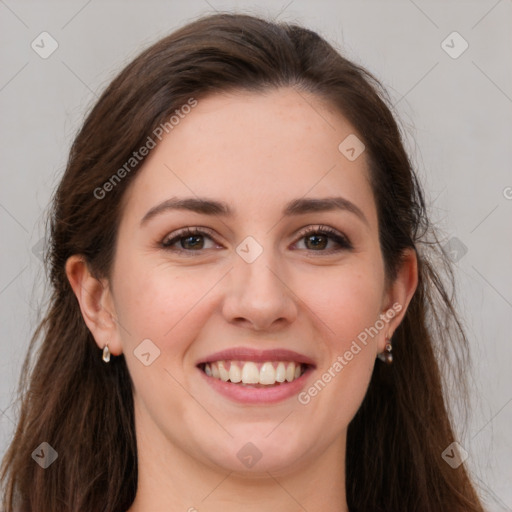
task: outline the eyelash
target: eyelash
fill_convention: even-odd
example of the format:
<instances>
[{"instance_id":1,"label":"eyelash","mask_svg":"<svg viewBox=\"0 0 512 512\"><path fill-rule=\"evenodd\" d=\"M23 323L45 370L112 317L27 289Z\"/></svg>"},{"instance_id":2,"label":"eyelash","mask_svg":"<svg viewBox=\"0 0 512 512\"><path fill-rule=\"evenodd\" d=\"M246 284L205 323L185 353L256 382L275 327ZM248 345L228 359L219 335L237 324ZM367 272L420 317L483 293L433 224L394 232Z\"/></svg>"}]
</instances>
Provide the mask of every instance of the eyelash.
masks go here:
<instances>
[{"instance_id":1,"label":"eyelash","mask_svg":"<svg viewBox=\"0 0 512 512\"><path fill-rule=\"evenodd\" d=\"M340 234L328 226L319 225L317 226L311 226L305 229L299 234L298 241L303 239L310 235L314 234L326 236L335 242L341 247L328 250L309 250L309 252L318 252L324 255L329 255L344 250L352 250L353 246L347 237ZM171 238L165 238L160 244L163 249L178 253L186 253L191 255L195 252L199 253L203 252L203 249L197 250L181 249L171 248L176 243L185 238L198 235L205 236L215 241L211 230L204 228L188 227L179 231Z\"/></svg>"}]
</instances>

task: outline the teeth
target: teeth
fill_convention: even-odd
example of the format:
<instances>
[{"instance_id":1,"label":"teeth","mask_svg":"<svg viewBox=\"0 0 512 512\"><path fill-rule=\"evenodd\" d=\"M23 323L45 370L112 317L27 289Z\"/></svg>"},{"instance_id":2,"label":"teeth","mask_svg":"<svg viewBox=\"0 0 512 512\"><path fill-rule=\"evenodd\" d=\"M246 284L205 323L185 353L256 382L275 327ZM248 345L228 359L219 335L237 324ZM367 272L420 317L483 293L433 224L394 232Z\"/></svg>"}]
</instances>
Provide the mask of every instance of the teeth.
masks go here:
<instances>
[{"instance_id":1,"label":"teeth","mask_svg":"<svg viewBox=\"0 0 512 512\"><path fill-rule=\"evenodd\" d=\"M271 362L265 362L262 366L259 373L259 383L267 385L271 384L275 384L276 380L276 371L273 366ZM299 372L300 374L300 365L298 367Z\"/></svg>"},{"instance_id":2,"label":"teeth","mask_svg":"<svg viewBox=\"0 0 512 512\"><path fill-rule=\"evenodd\" d=\"M242 371L242 382L245 384L255 384L259 383L259 373L258 368L255 363L249 362L244 365Z\"/></svg>"},{"instance_id":3,"label":"teeth","mask_svg":"<svg viewBox=\"0 0 512 512\"><path fill-rule=\"evenodd\" d=\"M224 365L224 361L220 361L218 362L218 366L220 377L220 379L224 381L228 381L229 379L229 374Z\"/></svg>"},{"instance_id":4,"label":"teeth","mask_svg":"<svg viewBox=\"0 0 512 512\"><path fill-rule=\"evenodd\" d=\"M276 381L281 383L285 381L286 377L286 368L284 363L283 362L279 362L276 371Z\"/></svg>"},{"instance_id":5,"label":"teeth","mask_svg":"<svg viewBox=\"0 0 512 512\"><path fill-rule=\"evenodd\" d=\"M294 380L295 372L295 366L293 363L289 363L286 368L285 377L288 382L290 382Z\"/></svg>"},{"instance_id":6,"label":"teeth","mask_svg":"<svg viewBox=\"0 0 512 512\"><path fill-rule=\"evenodd\" d=\"M292 362L269 362L259 363L248 361L218 361L204 364L204 370L207 375L221 380L225 382L229 381L233 383L238 383L252 385L258 384L263 385L275 385L276 383L291 382L301 376L303 369L303 364Z\"/></svg>"},{"instance_id":7,"label":"teeth","mask_svg":"<svg viewBox=\"0 0 512 512\"><path fill-rule=\"evenodd\" d=\"M234 383L238 383L242 381L242 373L239 366L234 364L230 364L229 376L229 380Z\"/></svg>"}]
</instances>

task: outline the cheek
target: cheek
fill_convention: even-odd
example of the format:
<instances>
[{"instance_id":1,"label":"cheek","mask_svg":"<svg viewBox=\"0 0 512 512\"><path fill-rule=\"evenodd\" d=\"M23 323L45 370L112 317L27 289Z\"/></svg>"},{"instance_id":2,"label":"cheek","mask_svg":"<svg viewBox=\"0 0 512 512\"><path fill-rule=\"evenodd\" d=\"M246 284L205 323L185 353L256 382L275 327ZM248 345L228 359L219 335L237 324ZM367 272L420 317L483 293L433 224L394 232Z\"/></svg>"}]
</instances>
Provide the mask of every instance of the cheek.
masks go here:
<instances>
[{"instance_id":1,"label":"cheek","mask_svg":"<svg viewBox=\"0 0 512 512\"><path fill-rule=\"evenodd\" d=\"M215 283L214 276L209 276L204 273L179 272L163 265L148 265L134 259L119 265L116 308L120 326L119 330L128 367L135 386L135 393L140 403L148 410L155 421L163 421L162 426L173 419L161 413L161 404L166 403L173 415L183 415L187 396L180 384L184 382L185 372L183 365L183 358L190 345L190 340L195 339L204 320L205 313L201 299ZM145 347L144 353L149 351L149 365L144 364L139 347ZM129 268L130 272L121 273ZM148 344L147 340L151 341L154 345Z\"/></svg>"},{"instance_id":2,"label":"cheek","mask_svg":"<svg viewBox=\"0 0 512 512\"><path fill-rule=\"evenodd\" d=\"M304 289L301 296L308 297L307 304L324 323L327 338L341 350L349 342L367 329L374 325L380 313L383 285L383 275L379 268L369 265L365 268L356 270L352 267L337 269L332 272L318 273L312 281L315 285L310 287L308 292Z\"/></svg>"},{"instance_id":3,"label":"cheek","mask_svg":"<svg viewBox=\"0 0 512 512\"><path fill-rule=\"evenodd\" d=\"M117 292L118 298L116 306L120 322L124 322L126 329L122 334L125 340L128 332L131 339L130 343L136 343L145 338L150 338L158 345L164 347L168 340L175 337L171 334L186 324L189 329L194 327L188 321L195 313L195 306L215 283L215 276L209 276L203 272L184 272L160 265L153 265L149 267L141 261L126 262L123 266L132 270L124 273L124 278L118 280ZM118 269L123 270L121 264Z\"/></svg>"},{"instance_id":4,"label":"cheek","mask_svg":"<svg viewBox=\"0 0 512 512\"><path fill-rule=\"evenodd\" d=\"M308 307L316 314L321 321L317 323L320 329L319 338L323 340L324 355L317 379L302 397L302 404L309 403L317 412L321 410L327 414L326 420L335 429L342 425L347 425L355 414L363 399L370 381L375 362L377 340L383 333L383 323L379 319L383 286L383 274L378 265L366 265L364 269L354 270L353 266L335 270L330 276L326 272L322 277L318 274L313 290L309 295Z\"/></svg>"}]
</instances>

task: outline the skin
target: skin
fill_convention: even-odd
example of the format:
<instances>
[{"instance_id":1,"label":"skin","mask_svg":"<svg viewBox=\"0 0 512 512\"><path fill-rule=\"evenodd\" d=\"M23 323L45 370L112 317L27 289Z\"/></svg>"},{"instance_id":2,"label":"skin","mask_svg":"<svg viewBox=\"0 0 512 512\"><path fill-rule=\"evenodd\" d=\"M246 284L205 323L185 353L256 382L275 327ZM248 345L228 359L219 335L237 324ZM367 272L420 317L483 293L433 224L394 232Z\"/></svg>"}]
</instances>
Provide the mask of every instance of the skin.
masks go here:
<instances>
[{"instance_id":1,"label":"skin","mask_svg":"<svg viewBox=\"0 0 512 512\"><path fill-rule=\"evenodd\" d=\"M356 131L339 113L315 96L285 88L262 94L243 92L213 95L202 100L152 151L124 198L124 205L112 274L108 280L96 280L78 255L70 258L65 268L86 322L100 348L108 342L113 358L123 352L133 381L139 468L138 492L130 512L182 510L221 511L298 510L346 511L344 464L347 428L365 396L377 354L384 350L386 335L391 335L401 321L418 282L415 252L407 251L396 281L387 285L379 242L376 206L369 182L365 152L352 163L337 149L341 141ZM346 351L361 332L397 303L402 308L306 406L295 396L271 405L240 405L217 393L201 377L195 363L214 352L236 346L256 348L286 348L310 356L317 365L304 388L314 383ZM197 196L224 201L235 211L233 218L171 209L140 226L146 212L167 198ZM362 211L366 221L349 211L335 210L282 217L284 204L296 198L321 198L335 195L345 197ZM214 238L199 239L204 248L184 254L162 248L161 241L187 225L211 228ZM354 249L340 248L333 239L319 249L300 233L304 227L326 225L348 237ZM132 351L148 337L160 349L160 356L149 366L144 366ZM253 236L264 252L250 264L236 253L236 248L247 236ZM250 441L263 456L251 469L243 466L236 453Z\"/></svg>"}]
</instances>

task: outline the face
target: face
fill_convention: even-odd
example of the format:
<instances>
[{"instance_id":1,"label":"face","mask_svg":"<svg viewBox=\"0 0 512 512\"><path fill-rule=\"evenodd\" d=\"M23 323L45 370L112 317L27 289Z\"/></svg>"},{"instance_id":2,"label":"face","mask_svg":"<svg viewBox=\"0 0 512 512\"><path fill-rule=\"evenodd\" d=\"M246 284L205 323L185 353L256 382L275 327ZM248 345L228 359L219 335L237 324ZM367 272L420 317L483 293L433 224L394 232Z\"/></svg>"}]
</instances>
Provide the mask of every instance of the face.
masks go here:
<instances>
[{"instance_id":1,"label":"face","mask_svg":"<svg viewBox=\"0 0 512 512\"><path fill-rule=\"evenodd\" d=\"M162 454L180 454L202 464L231 471L284 473L316 462L328 453L341 454L347 427L363 400L378 352L382 350L395 307L385 285L384 265L379 245L377 215L364 152L354 161L337 147L356 130L336 111L316 97L285 88L262 94L244 92L211 96L201 101L153 150L126 193L110 284L112 307L119 326L111 345L124 353L133 382L138 439L153 439Z\"/></svg>"}]
</instances>

